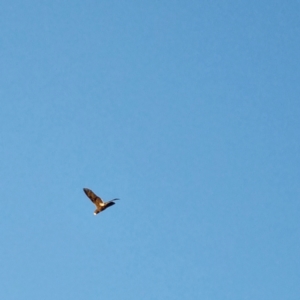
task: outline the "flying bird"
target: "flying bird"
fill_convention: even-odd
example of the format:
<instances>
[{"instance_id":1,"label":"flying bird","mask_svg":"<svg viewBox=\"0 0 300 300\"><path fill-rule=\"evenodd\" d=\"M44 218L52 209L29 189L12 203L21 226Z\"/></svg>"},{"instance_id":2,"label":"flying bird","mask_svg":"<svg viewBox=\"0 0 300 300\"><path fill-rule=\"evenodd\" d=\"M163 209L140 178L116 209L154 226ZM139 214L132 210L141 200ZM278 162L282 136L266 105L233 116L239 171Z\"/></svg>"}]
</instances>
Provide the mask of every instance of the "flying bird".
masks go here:
<instances>
[{"instance_id":1,"label":"flying bird","mask_svg":"<svg viewBox=\"0 0 300 300\"><path fill-rule=\"evenodd\" d=\"M107 208L115 204L114 202L115 200L119 200L119 198L116 198L111 200L107 202L105 202L92 191L91 190L87 188L83 188L84 191L88 198L95 204L96 208L95 212L94 210L94 215L96 215L102 211L103 211Z\"/></svg>"}]
</instances>

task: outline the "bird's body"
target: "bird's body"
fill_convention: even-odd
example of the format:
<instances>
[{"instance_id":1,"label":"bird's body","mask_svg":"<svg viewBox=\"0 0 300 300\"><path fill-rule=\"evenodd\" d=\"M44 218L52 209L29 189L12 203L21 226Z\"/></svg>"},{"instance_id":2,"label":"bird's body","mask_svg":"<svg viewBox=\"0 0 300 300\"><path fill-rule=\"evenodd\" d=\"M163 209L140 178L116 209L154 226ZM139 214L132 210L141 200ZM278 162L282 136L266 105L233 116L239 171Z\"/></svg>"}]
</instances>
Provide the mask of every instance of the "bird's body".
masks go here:
<instances>
[{"instance_id":1,"label":"bird's body","mask_svg":"<svg viewBox=\"0 0 300 300\"><path fill-rule=\"evenodd\" d=\"M117 198L113 199L107 202L105 202L92 191L89 189L85 188L83 189L85 193L91 201L95 204L96 208L95 212L94 210L94 215L98 214L99 213L109 207L115 204L114 201L116 200L120 200Z\"/></svg>"}]
</instances>

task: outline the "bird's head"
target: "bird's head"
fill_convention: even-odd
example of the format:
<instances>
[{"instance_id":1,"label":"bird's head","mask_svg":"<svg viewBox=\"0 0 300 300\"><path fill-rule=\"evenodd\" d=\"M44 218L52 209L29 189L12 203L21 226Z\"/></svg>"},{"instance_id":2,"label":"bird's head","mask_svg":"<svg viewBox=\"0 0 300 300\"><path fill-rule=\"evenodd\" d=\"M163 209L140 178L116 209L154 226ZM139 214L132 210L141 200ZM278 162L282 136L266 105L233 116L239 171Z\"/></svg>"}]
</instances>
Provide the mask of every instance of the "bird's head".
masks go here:
<instances>
[{"instance_id":1,"label":"bird's head","mask_svg":"<svg viewBox=\"0 0 300 300\"><path fill-rule=\"evenodd\" d=\"M96 209L94 212L94 215L98 215L96 214L100 213L101 210L100 209Z\"/></svg>"}]
</instances>

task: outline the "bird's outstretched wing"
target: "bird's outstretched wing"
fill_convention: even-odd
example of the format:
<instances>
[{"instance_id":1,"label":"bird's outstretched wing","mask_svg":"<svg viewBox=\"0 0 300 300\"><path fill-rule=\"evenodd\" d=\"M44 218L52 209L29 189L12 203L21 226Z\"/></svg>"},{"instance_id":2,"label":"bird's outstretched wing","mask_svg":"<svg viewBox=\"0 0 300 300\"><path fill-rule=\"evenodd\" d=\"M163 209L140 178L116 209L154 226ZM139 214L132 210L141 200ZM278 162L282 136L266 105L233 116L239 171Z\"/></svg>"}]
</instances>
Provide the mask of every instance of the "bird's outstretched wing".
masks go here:
<instances>
[{"instance_id":1,"label":"bird's outstretched wing","mask_svg":"<svg viewBox=\"0 0 300 300\"><path fill-rule=\"evenodd\" d=\"M103 210L104 210L111 206L115 205L115 203L111 201L109 202L107 202L104 207Z\"/></svg>"},{"instance_id":2,"label":"bird's outstretched wing","mask_svg":"<svg viewBox=\"0 0 300 300\"><path fill-rule=\"evenodd\" d=\"M92 191L89 189L85 188L83 189L85 193L90 199L97 207L101 205L102 203L103 205L103 200L99 197Z\"/></svg>"}]
</instances>

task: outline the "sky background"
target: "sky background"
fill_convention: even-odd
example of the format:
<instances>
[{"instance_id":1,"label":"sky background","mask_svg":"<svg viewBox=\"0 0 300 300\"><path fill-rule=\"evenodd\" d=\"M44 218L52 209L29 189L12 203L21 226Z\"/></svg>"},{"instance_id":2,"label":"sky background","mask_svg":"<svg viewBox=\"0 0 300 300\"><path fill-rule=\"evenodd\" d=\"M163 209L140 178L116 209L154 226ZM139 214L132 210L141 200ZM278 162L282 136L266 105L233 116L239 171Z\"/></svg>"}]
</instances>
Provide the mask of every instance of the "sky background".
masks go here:
<instances>
[{"instance_id":1,"label":"sky background","mask_svg":"<svg viewBox=\"0 0 300 300\"><path fill-rule=\"evenodd\" d=\"M2 0L0 14L0 274L0 298L7 300L119 299L130 300L170 299L237 300L300 300L300 102L300 1L294 1L163 1L57 1L14 1ZM106 200L117 197L122 198L115 205L97 216L93 216L94 206L82 191L83 186L89 188Z\"/></svg>"}]
</instances>

